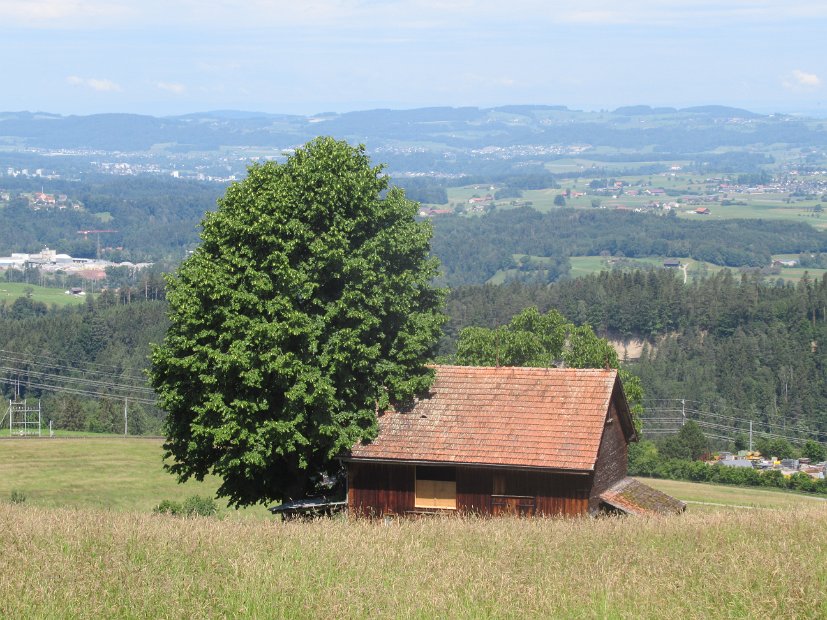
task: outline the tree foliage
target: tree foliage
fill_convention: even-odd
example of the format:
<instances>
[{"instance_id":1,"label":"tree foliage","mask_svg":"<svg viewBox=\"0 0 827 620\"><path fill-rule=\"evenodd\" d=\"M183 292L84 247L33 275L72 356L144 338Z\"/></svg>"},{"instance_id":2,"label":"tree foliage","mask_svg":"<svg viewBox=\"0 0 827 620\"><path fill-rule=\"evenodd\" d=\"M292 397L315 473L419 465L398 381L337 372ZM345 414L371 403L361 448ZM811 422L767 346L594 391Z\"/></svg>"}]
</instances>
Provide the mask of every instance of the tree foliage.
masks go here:
<instances>
[{"instance_id":1,"label":"tree foliage","mask_svg":"<svg viewBox=\"0 0 827 620\"><path fill-rule=\"evenodd\" d=\"M569 273L569 256L599 255L605 253L630 257L687 257L724 266L761 268L770 264L772 253L813 253L827 251L827 235L806 223L758 220L732 220L700 221L641 213L595 209L553 209L545 214L530 208L500 210L478 217L443 216L434 221L433 253L442 261L444 281L451 286L483 284L499 271L515 268L515 254L546 258L543 262L529 262L524 265L542 274L521 273L521 279L529 282L533 274L542 277L546 283L558 280Z\"/></svg>"},{"instance_id":2,"label":"tree foliage","mask_svg":"<svg viewBox=\"0 0 827 620\"><path fill-rule=\"evenodd\" d=\"M659 443L659 449L661 456L671 459L697 460L709 452L708 441L700 427L695 421L690 420L683 424L681 428L677 434L664 437Z\"/></svg>"},{"instance_id":3,"label":"tree foliage","mask_svg":"<svg viewBox=\"0 0 827 620\"><path fill-rule=\"evenodd\" d=\"M619 373L636 427L640 430L640 415L642 411L643 390L639 379L625 369L621 369L617 353L607 340L597 336L589 325L575 326L557 311L553 309L543 314L533 305L514 316L508 324L497 328L473 327L464 328L459 335L455 360L459 365L490 366L500 365L507 366L552 367L561 364L573 368L619 368Z\"/></svg>"},{"instance_id":4,"label":"tree foliage","mask_svg":"<svg viewBox=\"0 0 827 620\"><path fill-rule=\"evenodd\" d=\"M218 492L236 506L299 497L313 491L336 467L335 456L375 432L376 416L393 402L406 401L429 386L433 372L423 364L432 357L442 322L442 292L431 286L438 265L429 256L430 227L414 219L418 207L397 188L389 189L380 167L372 167L363 148L321 137L295 152L283 165L272 162L252 166L245 181L232 185L203 223L202 244L167 283L171 325L162 346L153 349L151 379L168 414L165 448L174 461L168 468L182 480L214 473L224 480Z\"/></svg>"}]
</instances>

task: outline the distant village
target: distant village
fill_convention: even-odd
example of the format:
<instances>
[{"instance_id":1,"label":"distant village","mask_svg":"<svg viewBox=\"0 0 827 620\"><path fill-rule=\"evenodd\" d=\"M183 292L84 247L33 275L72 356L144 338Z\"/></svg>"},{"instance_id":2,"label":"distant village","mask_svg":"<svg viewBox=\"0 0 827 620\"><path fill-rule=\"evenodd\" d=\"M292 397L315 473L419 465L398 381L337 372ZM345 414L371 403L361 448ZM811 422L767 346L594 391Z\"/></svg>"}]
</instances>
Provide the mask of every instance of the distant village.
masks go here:
<instances>
[{"instance_id":1,"label":"distant village","mask_svg":"<svg viewBox=\"0 0 827 620\"><path fill-rule=\"evenodd\" d=\"M767 471L776 470L786 477L791 476L796 473L804 473L814 479L824 479L827 462L813 463L808 458L790 459L780 459L772 457L767 458L755 451L740 451L736 453L726 452L718 453L714 459L708 462L712 464L717 464L728 467L755 469L761 471Z\"/></svg>"},{"instance_id":2,"label":"distant village","mask_svg":"<svg viewBox=\"0 0 827 620\"><path fill-rule=\"evenodd\" d=\"M117 263L100 259L76 258L45 247L40 253L12 253L11 256L0 257L0 271L15 269L23 271L30 269L37 269L45 273L63 273L69 275L75 275L85 280L97 281L106 279L106 269L112 267L124 267L134 270L138 270L150 267L153 263L137 263L125 262Z\"/></svg>"},{"instance_id":3,"label":"distant village","mask_svg":"<svg viewBox=\"0 0 827 620\"><path fill-rule=\"evenodd\" d=\"M71 199L65 194L50 194L43 191L37 192L23 192L15 194L7 190L0 189L0 203L10 203L13 198L19 198L25 200L30 208L35 211L44 210L71 210L78 211L83 210L84 206L79 200Z\"/></svg>"}]
</instances>

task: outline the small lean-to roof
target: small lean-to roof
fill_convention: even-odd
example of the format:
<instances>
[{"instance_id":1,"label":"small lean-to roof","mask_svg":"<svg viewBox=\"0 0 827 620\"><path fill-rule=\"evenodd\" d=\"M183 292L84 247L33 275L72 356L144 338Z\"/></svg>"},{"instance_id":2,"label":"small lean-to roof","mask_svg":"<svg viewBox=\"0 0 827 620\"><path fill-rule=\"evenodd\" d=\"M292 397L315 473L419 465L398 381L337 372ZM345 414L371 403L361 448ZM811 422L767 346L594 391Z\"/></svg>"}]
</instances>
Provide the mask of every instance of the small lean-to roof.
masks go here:
<instances>
[{"instance_id":1,"label":"small lean-to roof","mask_svg":"<svg viewBox=\"0 0 827 620\"><path fill-rule=\"evenodd\" d=\"M601 501L611 507L624 513L632 515L674 514L683 512L686 507L685 503L634 479L626 477L600 495Z\"/></svg>"},{"instance_id":2,"label":"small lean-to roof","mask_svg":"<svg viewBox=\"0 0 827 620\"><path fill-rule=\"evenodd\" d=\"M358 444L352 448L349 460L463 464L593 471L611 400L614 395L627 439L634 437L634 430L616 370L494 367L437 366L435 380L428 395L416 401L409 409L389 411L380 416L378 437L372 442Z\"/></svg>"}]
</instances>

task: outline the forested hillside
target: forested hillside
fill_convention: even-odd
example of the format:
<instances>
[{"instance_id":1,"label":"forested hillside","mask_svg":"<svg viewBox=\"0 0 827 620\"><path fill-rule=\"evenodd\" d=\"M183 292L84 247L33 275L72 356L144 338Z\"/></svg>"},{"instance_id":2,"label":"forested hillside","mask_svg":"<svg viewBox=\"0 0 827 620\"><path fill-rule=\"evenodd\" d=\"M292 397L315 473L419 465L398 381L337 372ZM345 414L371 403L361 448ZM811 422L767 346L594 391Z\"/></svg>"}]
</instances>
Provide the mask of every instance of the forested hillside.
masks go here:
<instances>
[{"instance_id":1,"label":"forested hillside","mask_svg":"<svg viewBox=\"0 0 827 620\"><path fill-rule=\"evenodd\" d=\"M452 286L485 282L499 270L514 266L514 254L557 258L546 266L545 281L553 281L568 272L568 256L609 254L630 257L664 256L685 257L731 267L749 266L760 267L771 264L771 254L827 251L827 234L804 223L760 220L695 221L623 211L560 209L544 214L530 208L494 212L478 218L442 217L434 222L433 253L441 259L446 283ZM538 271L527 271L525 279L534 279Z\"/></svg>"},{"instance_id":2,"label":"forested hillside","mask_svg":"<svg viewBox=\"0 0 827 620\"><path fill-rule=\"evenodd\" d=\"M183 258L185 249L198 243L198 225L205 212L214 209L218 198L225 190L225 185L176 179L99 177L81 183L64 181L50 183L52 191L66 193L83 204L83 210L31 210L24 201L16 200L1 211L3 224L0 228L0 256L15 252L35 252L45 245L74 256L95 257L97 240L94 235L79 235L78 230L111 229L117 231L100 238L103 246L123 248L109 254L108 258L135 262L156 261L166 258ZM13 192L39 191L43 181L21 179L5 181L5 187Z\"/></svg>"},{"instance_id":3,"label":"forested hillside","mask_svg":"<svg viewBox=\"0 0 827 620\"><path fill-rule=\"evenodd\" d=\"M113 295L95 303L90 301L79 308L49 309L24 297L11 304L0 306L0 391L9 398L19 383L21 398L42 399L43 422L53 421L56 429L122 433L124 429L124 405L127 400L130 434L158 433L163 414L154 405L154 394L147 384L144 370L148 364L149 342L160 342L166 329L166 303L161 301L144 301L128 304L117 304Z\"/></svg>"},{"instance_id":4,"label":"forested hillside","mask_svg":"<svg viewBox=\"0 0 827 620\"><path fill-rule=\"evenodd\" d=\"M683 398L697 401L710 410L811 432L827 433L827 281L806 279L797 285L772 285L751 277L738 277L727 271L685 285L680 275L666 269L647 272L610 272L549 285L517 283L453 288L446 303L450 321L446 325L440 353L447 360L453 354L458 333L464 326L503 326L524 308L534 305L544 312L554 307L574 323L590 323L599 335L620 339L641 338L647 343L639 360L628 360L624 366L642 378L646 399ZM26 299L0 307L0 340L3 344L2 389L8 397L19 375L24 395L44 398L44 411L61 426L82 429L120 429L124 397L133 399L136 421L135 432L157 430L161 413L139 401L152 395L137 389L146 385L141 369L146 367L150 342L159 342L166 326L164 301L115 305L111 296L77 309L52 310ZM112 399L99 401L95 393L108 394ZM94 383L76 381L82 376ZM42 386L62 389L58 393Z\"/></svg>"},{"instance_id":5,"label":"forested hillside","mask_svg":"<svg viewBox=\"0 0 827 620\"><path fill-rule=\"evenodd\" d=\"M806 279L798 285L765 285L760 279L733 276L728 270L686 286L678 275L666 270L627 273L609 272L547 286L515 283L504 286L481 286L453 289L447 302L450 321L446 326L442 352L450 356L460 329L469 325L491 326L504 324L525 306L536 305L542 311L554 308L576 323L590 323L600 335L618 338L644 338L647 343L639 360L627 363L628 368L641 377L647 398L692 399L711 409L738 417L827 433L827 280L814 281Z\"/></svg>"}]
</instances>

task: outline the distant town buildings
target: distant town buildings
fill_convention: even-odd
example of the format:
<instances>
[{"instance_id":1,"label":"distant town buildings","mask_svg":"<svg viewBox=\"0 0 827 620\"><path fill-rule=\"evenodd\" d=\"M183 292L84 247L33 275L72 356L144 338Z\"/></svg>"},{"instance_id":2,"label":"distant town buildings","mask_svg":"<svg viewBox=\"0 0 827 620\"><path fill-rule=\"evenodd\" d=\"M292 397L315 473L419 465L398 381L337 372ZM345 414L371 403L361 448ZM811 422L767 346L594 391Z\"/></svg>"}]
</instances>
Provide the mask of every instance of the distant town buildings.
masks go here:
<instances>
[{"instance_id":1,"label":"distant town buildings","mask_svg":"<svg viewBox=\"0 0 827 620\"><path fill-rule=\"evenodd\" d=\"M103 280L106 276L105 271L107 267L126 267L137 270L149 267L153 263L135 263L127 262L115 263L110 261L84 258L75 258L45 247L40 253L12 253L11 256L0 257L0 271L11 269L25 270L35 268L45 272L60 272L76 275L87 280Z\"/></svg>"}]
</instances>

